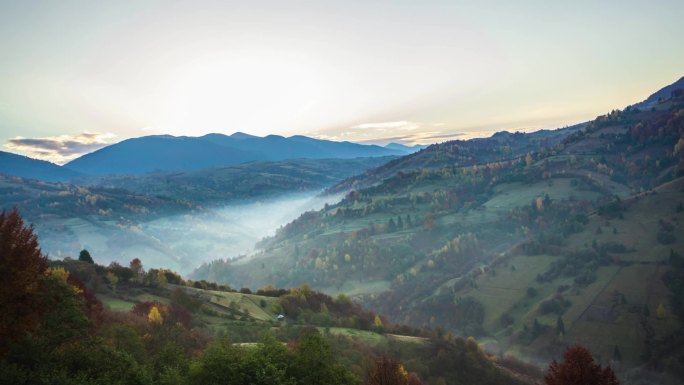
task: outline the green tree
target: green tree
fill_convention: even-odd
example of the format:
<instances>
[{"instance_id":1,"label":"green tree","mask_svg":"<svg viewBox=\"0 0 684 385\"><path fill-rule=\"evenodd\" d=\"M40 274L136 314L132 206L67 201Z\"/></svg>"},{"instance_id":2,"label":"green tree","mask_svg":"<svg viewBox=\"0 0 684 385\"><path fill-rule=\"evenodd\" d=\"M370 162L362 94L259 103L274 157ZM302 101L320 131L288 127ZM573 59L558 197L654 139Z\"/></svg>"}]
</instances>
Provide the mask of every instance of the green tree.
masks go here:
<instances>
[{"instance_id":1,"label":"green tree","mask_svg":"<svg viewBox=\"0 0 684 385\"><path fill-rule=\"evenodd\" d=\"M138 283L142 283L143 278L144 274L143 265L140 259L139 258L135 258L130 261L129 266L131 271L133 275L133 279Z\"/></svg>"},{"instance_id":2,"label":"green tree","mask_svg":"<svg viewBox=\"0 0 684 385\"><path fill-rule=\"evenodd\" d=\"M387 228L387 232L392 233L390 232L394 232L398 229L397 228L396 224L393 218L390 218L388 222Z\"/></svg>"},{"instance_id":3,"label":"green tree","mask_svg":"<svg viewBox=\"0 0 684 385\"><path fill-rule=\"evenodd\" d=\"M615 345L614 348L613 356L612 360L617 362L622 360L621 354L619 349L617 345Z\"/></svg>"},{"instance_id":4,"label":"green tree","mask_svg":"<svg viewBox=\"0 0 684 385\"><path fill-rule=\"evenodd\" d=\"M79 253L78 261L79 260L80 261L89 263L94 264L94 262L88 250L84 249Z\"/></svg>"},{"instance_id":5,"label":"green tree","mask_svg":"<svg viewBox=\"0 0 684 385\"><path fill-rule=\"evenodd\" d=\"M297 383L301 385L342 385L358 383L358 379L355 378L349 370L337 363L333 356L329 346L317 330L307 331L302 338L295 350L293 359L292 376L297 379Z\"/></svg>"},{"instance_id":6,"label":"green tree","mask_svg":"<svg viewBox=\"0 0 684 385\"><path fill-rule=\"evenodd\" d=\"M83 299L81 291L68 283L66 279L59 274L48 274L42 278L42 289L39 294L43 314L40 320L39 329L33 335L34 339L42 345L51 348L85 337L88 331L90 324L83 310Z\"/></svg>"},{"instance_id":7,"label":"green tree","mask_svg":"<svg viewBox=\"0 0 684 385\"><path fill-rule=\"evenodd\" d=\"M556 330L558 335L565 334L565 328L563 320L561 316L558 316L556 326Z\"/></svg>"},{"instance_id":8,"label":"green tree","mask_svg":"<svg viewBox=\"0 0 684 385\"><path fill-rule=\"evenodd\" d=\"M110 284L112 288L113 292L116 292L116 286L119 280L118 276L114 274L114 273L110 271L111 272L107 272L105 277Z\"/></svg>"}]
</instances>

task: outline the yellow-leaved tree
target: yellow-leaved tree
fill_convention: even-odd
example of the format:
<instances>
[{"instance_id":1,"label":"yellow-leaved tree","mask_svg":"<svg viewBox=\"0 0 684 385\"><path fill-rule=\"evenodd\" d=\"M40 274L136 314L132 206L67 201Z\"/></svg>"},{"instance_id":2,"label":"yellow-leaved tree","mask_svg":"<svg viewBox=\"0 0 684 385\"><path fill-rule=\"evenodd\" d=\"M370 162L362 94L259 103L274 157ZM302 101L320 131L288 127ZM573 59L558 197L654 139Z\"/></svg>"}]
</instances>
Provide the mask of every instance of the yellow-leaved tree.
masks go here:
<instances>
[{"instance_id":1,"label":"yellow-leaved tree","mask_svg":"<svg viewBox=\"0 0 684 385\"><path fill-rule=\"evenodd\" d=\"M150 310L148 314L148 319L150 323L157 324L162 324L163 322L163 318L157 306L153 306Z\"/></svg>"},{"instance_id":2,"label":"yellow-leaved tree","mask_svg":"<svg viewBox=\"0 0 684 385\"><path fill-rule=\"evenodd\" d=\"M68 272L62 267L57 267L53 268L49 268L48 271L49 274L65 282L67 282L69 276L69 272Z\"/></svg>"}]
</instances>

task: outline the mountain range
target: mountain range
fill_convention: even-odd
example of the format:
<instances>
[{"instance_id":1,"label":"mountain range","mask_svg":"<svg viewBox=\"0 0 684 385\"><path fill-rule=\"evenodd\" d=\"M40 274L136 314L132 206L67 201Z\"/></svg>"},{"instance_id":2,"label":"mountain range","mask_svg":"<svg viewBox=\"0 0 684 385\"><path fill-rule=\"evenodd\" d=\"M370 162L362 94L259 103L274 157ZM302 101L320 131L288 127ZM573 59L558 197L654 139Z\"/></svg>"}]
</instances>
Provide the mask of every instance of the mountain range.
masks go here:
<instances>
[{"instance_id":1,"label":"mountain range","mask_svg":"<svg viewBox=\"0 0 684 385\"><path fill-rule=\"evenodd\" d=\"M138 175L156 172L175 171L191 171L240 164L253 161L277 161L289 159L347 159L367 157L402 156L419 150L425 146L417 145L411 147L396 143L392 143L384 147L378 146L316 139L300 135L289 137L274 135L260 137L238 132L229 136L215 133L198 137L159 135L131 138L84 155L62 166L52 163L6 152L0 152L0 173L8 175L51 182L62 182L85 176L122 175Z\"/></svg>"},{"instance_id":2,"label":"mountain range","mask_svg":"<svg viewBox=\"0 0 684 385\"><path fill-rule=\"evenodd\" d=\"M284 137L276 135L258 137L242 133L236 133L229 136L221 134L210 134L199 137L177 137L168 135L150 136L129 139L82 156L66 164L67 168L89 175L136 175L161 171L186 171L238 164L251 161L266 160L272 161L301 158L314 159L332 158L345 159L361 157L373 157L395 155L403 155L407 152L371 145L365 145L348 142L338 142L315 139L303 136Z\"/></svg>"}]
</instances>

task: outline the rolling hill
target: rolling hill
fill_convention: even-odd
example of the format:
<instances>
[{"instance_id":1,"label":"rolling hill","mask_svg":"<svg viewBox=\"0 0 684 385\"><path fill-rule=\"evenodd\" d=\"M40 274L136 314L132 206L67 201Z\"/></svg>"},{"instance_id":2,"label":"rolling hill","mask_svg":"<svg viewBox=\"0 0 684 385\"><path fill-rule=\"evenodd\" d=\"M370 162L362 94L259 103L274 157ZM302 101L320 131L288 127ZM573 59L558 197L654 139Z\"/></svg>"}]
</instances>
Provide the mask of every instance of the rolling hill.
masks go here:
<instances>
[{"instance_id":1,"label":"rolling hill","mask_svg":"<svg viewBox=\"0 0 684 385\"><path fill-rule=\"evenodd\" d=\"M125 189L137 193L191 201L202 204L224 204L240 200L257 200L275 196L322 189L330 186L349 176L362 173L396 158L392 156L381 157L342 159L299 159L276 161L257 161L236 165L194 171L154 173L135 176L113 176L81 178L76 181L83 185Z\"/></svg>"},{"instance_id":2,"label":"rolling hill","mask_svg":"<svg viewBox=\"0 0 684 385\"><path fill-rule=\"evenodd\" d=\"M149 136L125 140L82 156L68 163L66 167L88 175L136 175L164 171L190 171L244 163L250 161L268 160L273 161L300 158L318 159L370 157L396 155L403 155L403 152L387 149L377 146L364 145L347 142L336 142L316 139L300 136L285 137L274 135L263 137L257 137L241 133L237 133L230 136L219 134L210 134L200 137L176 137L168 135Z\"/></svg>"},{"instance_id":3,"label":"rolling hill","mask_svg":"<svg viewBox=\"0 0 684 385\"><path fill-rule=\"evenodd\" d=\"M81 176L82 174L50 162L39 160L16 154L0 151L0 174L22 177L28 179L35 179L50 182L61 182L68 181Z\"/></svg>"},{"instance_id":4,"label":"rolling hill","mask_svg":"<svg viewBox=\"0 0 684 385\"><path fill-rule=\"evenodd\" d=\"M650 108L656 105L660 102L669 98L672 97L673 93L678 90L684 90L684 76L677 81L669 85L662 88L649 96L648 98L641 102L634 105L634 107L643 109Z\"/></svg>"}]
</instances>

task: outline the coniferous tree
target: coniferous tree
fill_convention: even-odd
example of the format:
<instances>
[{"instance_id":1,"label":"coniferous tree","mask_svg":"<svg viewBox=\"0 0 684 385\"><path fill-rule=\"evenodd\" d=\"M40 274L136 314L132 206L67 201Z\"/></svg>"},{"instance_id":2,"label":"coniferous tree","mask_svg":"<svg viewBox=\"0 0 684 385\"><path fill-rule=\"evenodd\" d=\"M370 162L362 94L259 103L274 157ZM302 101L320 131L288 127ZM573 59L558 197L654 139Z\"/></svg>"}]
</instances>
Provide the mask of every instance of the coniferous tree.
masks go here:
<instances>
[{"instance_id":1,"label":"coniferous tree","mask_svg":"<svg viewBox=\"0 0 684 385\"><path fill-rule=\"evenodd\" d=\"M78 260L84 262L90 263L93 264L94 262L88 250L84 249L79 253L79 255Z\"/></svg>"},{"instance_id":2,"label":"coniferous tree","mask_svg":"<svg viewBox=\"0 0 684 385\"><path fill-rule=\"evenodd\" d=\"M561 316L558 316L556 326L557 334L565 334L565 328L563 320Z\"/></svg>"}]
</instances>

